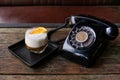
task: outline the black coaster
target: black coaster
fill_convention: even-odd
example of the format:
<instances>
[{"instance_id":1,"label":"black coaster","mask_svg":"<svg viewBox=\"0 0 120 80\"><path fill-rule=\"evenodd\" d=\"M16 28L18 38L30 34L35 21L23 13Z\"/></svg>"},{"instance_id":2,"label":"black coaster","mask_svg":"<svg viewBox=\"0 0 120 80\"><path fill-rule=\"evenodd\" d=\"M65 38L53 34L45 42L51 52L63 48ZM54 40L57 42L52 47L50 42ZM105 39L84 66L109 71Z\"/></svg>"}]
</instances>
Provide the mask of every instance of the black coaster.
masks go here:
<instances>
[{"instance_id":1,"label":"black coaster","mask_svg":"<svg viewBox=\"0 0 120 80\"><path fill-rule=\"evenodd\" d=\"M22 61L29 66L34 66L36 64L50 55L52 55L58 48L58 46L54 44L50 43L48 45L46 49L43 53L39 54L37 54L30 52L29 51L26 47L24 40L22 40L8 47L9 51L14 55L17 57Z\"/></svg>"}]
</instances>

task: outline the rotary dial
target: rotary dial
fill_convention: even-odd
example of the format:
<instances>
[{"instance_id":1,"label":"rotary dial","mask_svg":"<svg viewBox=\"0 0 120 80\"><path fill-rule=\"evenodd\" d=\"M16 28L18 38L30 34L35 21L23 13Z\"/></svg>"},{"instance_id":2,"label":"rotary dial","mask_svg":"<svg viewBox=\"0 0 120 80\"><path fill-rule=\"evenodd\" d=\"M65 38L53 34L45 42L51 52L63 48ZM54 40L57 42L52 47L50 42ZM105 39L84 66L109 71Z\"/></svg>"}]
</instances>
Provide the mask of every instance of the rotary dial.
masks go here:
<instances>
[{"instance_id":1,"label":"rotary dial","mask_svg":"<svg viewBox=\"0 0 120 80\"><path fill-rule=\"evenodd\" d=\"M74 48L79 49L88 47L93 44L94 40L95 42L95 37L96 37L95 33L93 29L87 26L83 26L80 28L77 27L73 30L72 31L69 38L70 42L70 43Z\"/></svg>"}]
</instances>

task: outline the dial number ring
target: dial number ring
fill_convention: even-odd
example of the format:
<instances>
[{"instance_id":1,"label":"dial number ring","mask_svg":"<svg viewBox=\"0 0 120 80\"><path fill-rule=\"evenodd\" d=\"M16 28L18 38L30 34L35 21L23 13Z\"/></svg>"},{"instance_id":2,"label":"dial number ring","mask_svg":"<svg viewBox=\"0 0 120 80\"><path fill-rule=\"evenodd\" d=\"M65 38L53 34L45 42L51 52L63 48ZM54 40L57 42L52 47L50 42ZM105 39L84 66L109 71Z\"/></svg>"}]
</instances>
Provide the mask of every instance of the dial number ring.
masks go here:
<instances>
[{"instance_id":1,"label":"dial number ring","mask_svg":"<svg viewBox=\"0 0 120 80\"><path fill-rule=\"evenodd\" d=\"M91 46L94 42L96 38L96 35L93 29L88 26L82 26L81 28L77 28L77 27L72 31L69 37L70 43L72 46L73 47L77 49L80 49L85 48Z\"/></svg>"}]
</instances>

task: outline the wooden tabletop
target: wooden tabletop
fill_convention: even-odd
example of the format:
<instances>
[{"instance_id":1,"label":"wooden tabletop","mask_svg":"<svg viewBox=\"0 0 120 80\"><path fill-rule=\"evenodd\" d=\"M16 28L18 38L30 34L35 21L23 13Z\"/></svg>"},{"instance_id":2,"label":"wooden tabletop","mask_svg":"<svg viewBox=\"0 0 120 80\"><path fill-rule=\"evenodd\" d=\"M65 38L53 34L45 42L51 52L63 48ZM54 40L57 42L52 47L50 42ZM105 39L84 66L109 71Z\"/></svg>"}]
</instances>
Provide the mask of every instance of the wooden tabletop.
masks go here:
<instances>
[{"instance_id":1,"label":"wooden tabletop","mask_svg":"<svg viewBox=\"0 0 120 80\"><path fill-rule=\"evenodd\" d=\"M24 34L27 28L0 28L0 80L38 80L74 80L72 79L77 80L120 80L120 36L118 36L115 40L110 42L110 44L103 54L97 62L93 68L86 68L80 65L69 61L60 56L59 54L54 57L50 60L49 60L45 63L41 63L39 67L35 68L32 68L27 66L17 58L14 56L9 52L7 47L23 39L24 38ZM57 38L60 37L65 34L70 30L68 29L62 29L64 30L60 30L57 34L56 32ZM52 29L54 28L50 28L48 30ZM57 35L59 34L61 34L61 35ZM57 55L57 52L56 53Z\"/></svg>"}]
</instances>

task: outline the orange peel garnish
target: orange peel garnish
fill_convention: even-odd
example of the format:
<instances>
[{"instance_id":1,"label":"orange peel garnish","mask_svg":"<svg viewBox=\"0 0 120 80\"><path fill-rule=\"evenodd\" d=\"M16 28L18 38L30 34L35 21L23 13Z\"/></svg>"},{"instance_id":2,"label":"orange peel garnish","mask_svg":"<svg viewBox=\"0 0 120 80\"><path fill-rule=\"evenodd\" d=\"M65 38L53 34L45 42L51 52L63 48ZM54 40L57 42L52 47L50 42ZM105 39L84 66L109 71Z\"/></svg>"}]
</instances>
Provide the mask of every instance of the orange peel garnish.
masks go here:
<instances>
[{"instance_id":1,"label":"orange peel garnish","mask_svg":"<svg viewBox=\"0 0 120 80\"><path fill-rule=\"evenodd\" d=\"M46 33L47 31L47 29L43 27L39 27L34 29L29 33L32 34L37 34Z\"/></svg>"}]
</instances>

